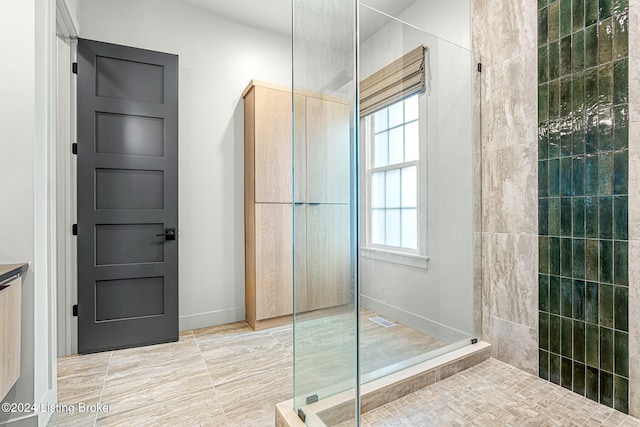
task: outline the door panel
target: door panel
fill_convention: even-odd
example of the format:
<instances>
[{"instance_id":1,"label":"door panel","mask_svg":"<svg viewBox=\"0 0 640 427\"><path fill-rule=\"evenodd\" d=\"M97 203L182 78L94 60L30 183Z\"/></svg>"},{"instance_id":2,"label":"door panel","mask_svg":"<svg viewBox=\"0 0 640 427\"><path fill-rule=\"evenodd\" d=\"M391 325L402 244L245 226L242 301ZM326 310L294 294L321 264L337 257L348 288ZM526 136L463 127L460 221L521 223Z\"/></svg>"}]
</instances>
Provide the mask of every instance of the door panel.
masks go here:
<instances>
[{"instance_id":1,"label":"door panel","mask_svg":"<svg viewBox=\"0 0 640 427\"><path fill-rule=\"evenodd\" d=\"M78 348L81 354L178 340L178 240L165 240L165 229L177 229L178 59L175 55L80 39L78 44Z\"/></svg>"}]
</instances>

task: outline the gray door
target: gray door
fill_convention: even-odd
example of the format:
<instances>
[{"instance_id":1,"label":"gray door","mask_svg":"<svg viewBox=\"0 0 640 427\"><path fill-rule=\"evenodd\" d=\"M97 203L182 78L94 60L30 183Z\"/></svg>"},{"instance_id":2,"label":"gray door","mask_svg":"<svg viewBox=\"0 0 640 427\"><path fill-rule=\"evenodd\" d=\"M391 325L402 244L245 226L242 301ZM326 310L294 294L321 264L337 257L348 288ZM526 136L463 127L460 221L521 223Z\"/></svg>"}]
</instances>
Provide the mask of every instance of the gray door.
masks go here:
<instances>
[{"instance_id":1,"label":"gray door","mask_svg":"<svg viewBox=\"0 0 640 427\"><path fill-rule=\"evenodd\" d=\"M99 42L80 39L78 43L77 113L78 119L77 177L78 182L78 348L81 354L178 340L178 252L177 235L178 167L178 57L174 55Z\"/></svg>"}]
</instances>

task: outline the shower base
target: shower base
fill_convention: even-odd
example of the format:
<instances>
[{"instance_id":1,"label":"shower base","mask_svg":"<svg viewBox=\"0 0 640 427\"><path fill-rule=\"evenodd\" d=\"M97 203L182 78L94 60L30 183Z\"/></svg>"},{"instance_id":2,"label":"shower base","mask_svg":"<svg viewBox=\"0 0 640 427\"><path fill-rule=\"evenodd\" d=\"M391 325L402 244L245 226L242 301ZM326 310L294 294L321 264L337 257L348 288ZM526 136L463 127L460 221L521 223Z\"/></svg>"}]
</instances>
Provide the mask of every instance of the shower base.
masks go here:
<instances>
[{"instance_id":1,"label":"shower base","mask_svg":"<svg viewBox=\"0 0 640 427\"><path fill-rule=\"evenodd\" d=\"M464 347L383 377L363 384L361 388L361 413L365 413L451 376L484 361L489 359L491 355L491 344L481 341L475 344ZM276 427L299 426L333 426L353 419L354 403L354 391L350 390L335 395L301 408L306 417L306 423L301 420L294 409L293 400L289 400L276 405L275 417Z\"/></svg>"}]
</instances>

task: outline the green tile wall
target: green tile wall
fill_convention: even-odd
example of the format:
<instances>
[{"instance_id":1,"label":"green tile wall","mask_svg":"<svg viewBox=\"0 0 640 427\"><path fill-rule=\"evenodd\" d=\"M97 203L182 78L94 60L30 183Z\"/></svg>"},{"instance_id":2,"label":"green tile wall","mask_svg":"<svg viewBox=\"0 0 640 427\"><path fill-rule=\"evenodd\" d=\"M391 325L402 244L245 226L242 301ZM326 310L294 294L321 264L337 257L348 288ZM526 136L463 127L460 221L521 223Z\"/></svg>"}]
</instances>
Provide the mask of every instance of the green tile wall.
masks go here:
<instances>
[{"instance_id":1,"label":"green tile wall","mask_svg":"<svg viewBox=\"0 0 640 427\"><path fill-rule=\"evenodd\" d=\"M540 377L628 414L629 393L628 270L628 0L538 0L539 202L539 373Z\"/></svg>"}]
</instances>

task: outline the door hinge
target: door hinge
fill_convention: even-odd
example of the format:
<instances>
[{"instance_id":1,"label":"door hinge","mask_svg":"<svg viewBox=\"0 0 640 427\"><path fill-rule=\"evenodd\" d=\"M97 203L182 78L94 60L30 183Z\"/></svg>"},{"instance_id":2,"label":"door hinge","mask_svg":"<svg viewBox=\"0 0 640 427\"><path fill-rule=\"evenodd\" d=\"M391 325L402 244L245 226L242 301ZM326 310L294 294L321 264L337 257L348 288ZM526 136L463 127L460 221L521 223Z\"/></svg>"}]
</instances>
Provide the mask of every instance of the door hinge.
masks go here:
<instances>
[{"instance_id":1,"label":"door hinge","mask_svg":"<svg viewBox=\"0 0 640 427\"><path fill-rule=\"evenodd\" d=\"M483 64L479 63L477 65L477 70L478 72L482 72L482 65Z\"/></svg>"},{"instance_id":2,"label":"door hinge","mask_svg":"<svg viewBox=\"0 0 640 427\"><path fill-rule=\"evenodd\" d=\"M78 74L78 64L77 62L73 62L72 65L72 73L74 74Z\"/></svg>"},{"instance_id":3,"label":"door hinge","mask_svg":"<svg viewBox=\"0 0 640 427\"><path fill-rule=\"evenodd\" d=\"M78 146L77 143L72 143L72 154L77 155Z\"/></svg>"},{"instance_id":4,"label":"door hinge","mask_svg":"<svg viewBox=\"0 0 640 427\"><path fill-rule=\"evenodd\" d=\"M316 394L306 397L306 404L311 404L319 401L319 398L317 394Z\"/></svg>"},{"instance_id":5,"label":"door hinge","mask_svg":"<svg viewBox=\"0 0 640 427\"><path fill-rule=\"evenodd\" d=\"M298 409L297 413L299 418L304 422L306 421L306 415L302 409Z\"/></svg>"},{"instance_id":6,"label":"door hinge","mask_svg":"<svg viewBox=\"0 0 640 427\"><path fill-rule=\"evenodd\" d=\"M73 317L77 317L78 315L78 305L76 304L74 305L73 305L72 309L72 313Z\"/></svg>"},{"instance_id":7,"label":"door hinge","mask_svg":"<svg viewBox=\"0 0 640 427\"><path fill-rule=\"evenodd\" d=\"M78 226L77 224L73 224L72 227L72 235L77 236L78 234Z\"/></svg>"},{"instance_id":8,"label":"door hinge","mask_svg":"<svg viewBox=\"0 0 640 427\"><path fill-rule=\"evenodd\" d=\"M472 346L473 344L477 344L478 343L478 339L476 338L472 338L471 341Z\"/></svg>"}]
</instances>

